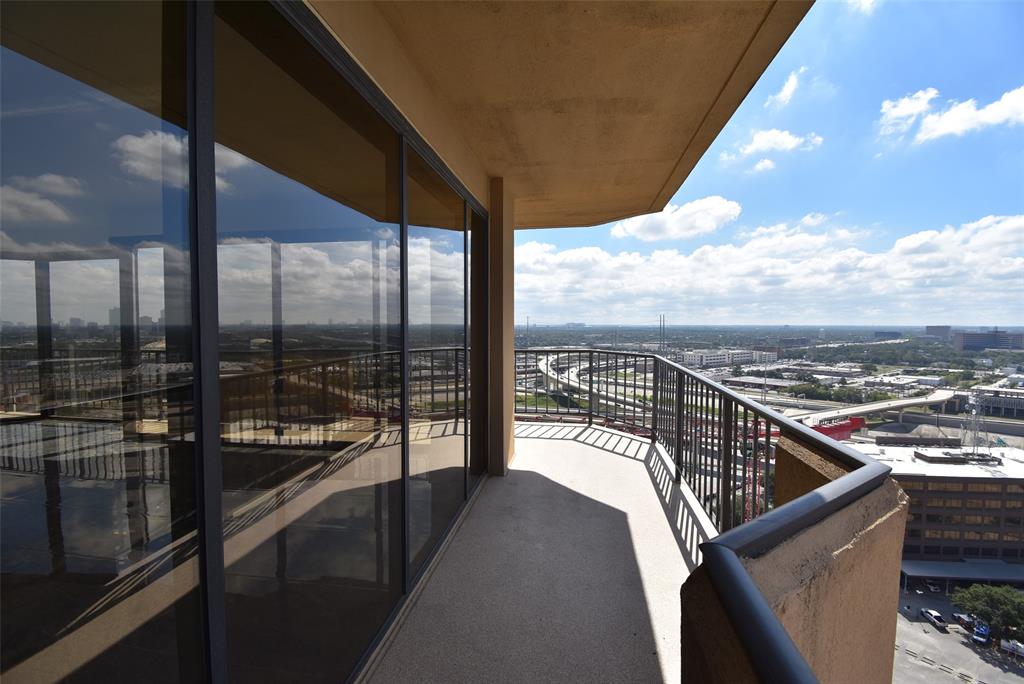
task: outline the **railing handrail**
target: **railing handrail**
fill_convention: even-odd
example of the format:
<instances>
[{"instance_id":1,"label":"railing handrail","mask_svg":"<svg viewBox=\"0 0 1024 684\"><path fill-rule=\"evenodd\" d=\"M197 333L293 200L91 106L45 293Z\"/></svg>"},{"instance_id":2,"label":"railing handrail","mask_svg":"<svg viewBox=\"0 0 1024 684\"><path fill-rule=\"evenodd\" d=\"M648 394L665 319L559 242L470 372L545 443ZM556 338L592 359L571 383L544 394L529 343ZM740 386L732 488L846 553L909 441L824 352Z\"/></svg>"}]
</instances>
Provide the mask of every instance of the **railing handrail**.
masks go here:
<instances>
[{"instance_id":1,"label":"railing handrail","mask_svg":"<svg viewBox=\"0 0 1024 684\"><path fill-rule=\"evenodd\" d=\"M816 676L742 563L741 557L757 557L881 486L889 476L891 468L766 406L658 354L587 348L525 348L515 352L546 354L610 354L655 361L655 397L658 397L659 364L693 380L777 426L780 434L796 440L848 468L849 472L787 503L767 511L699 545L710 579L759 679L766 682L818 682ZM659 441L657 407L650 427L654 440ZM771 432L769 426L765 440L770 442Z\"/></svg>"}]
</instances>

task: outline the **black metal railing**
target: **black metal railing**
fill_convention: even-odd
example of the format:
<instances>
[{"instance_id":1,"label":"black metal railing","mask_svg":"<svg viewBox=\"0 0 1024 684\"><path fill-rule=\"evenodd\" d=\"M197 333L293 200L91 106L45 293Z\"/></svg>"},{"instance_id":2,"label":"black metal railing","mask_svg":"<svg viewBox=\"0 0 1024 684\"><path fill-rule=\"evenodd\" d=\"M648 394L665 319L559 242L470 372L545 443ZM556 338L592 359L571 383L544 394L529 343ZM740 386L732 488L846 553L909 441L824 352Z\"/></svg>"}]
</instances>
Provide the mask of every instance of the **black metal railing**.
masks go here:
<instances>
[{"instance_id":1,"label":"black metal railing","mask_svg":"<svg viewBox=\"0 0 1024 684\"><path fill-rule=\"evenodd\" d=\"M813 682L817 679L741 563L740 557L756 557L883 484L890 468L751 399L658 355L585 349L532 349L516 350L516 412L521 416L561 419L576 417L647 435L663 449L675 467L676 483L686 482L721 535L699 546L710 578L761 680L774 682ZM775 448L780 438L787 438L843 466L847 474L778 508L774 506Z\"/></svg>"}]
</instances>

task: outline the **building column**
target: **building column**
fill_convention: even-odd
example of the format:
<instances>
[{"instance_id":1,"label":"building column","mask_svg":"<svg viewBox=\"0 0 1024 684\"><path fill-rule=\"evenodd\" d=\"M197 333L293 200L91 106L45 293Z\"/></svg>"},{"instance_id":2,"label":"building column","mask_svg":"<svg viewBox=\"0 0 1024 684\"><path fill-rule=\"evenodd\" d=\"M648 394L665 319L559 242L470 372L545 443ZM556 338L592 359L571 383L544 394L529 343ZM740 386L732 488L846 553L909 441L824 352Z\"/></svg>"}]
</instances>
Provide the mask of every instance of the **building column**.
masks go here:
<instances>
[{"instance_id":1,"label":"building column","mask_svg":"<svg viewBox=\"0 0 1024 684\"><path fill-rule=\"evenodd\" d=\"M515 340L514 321L514 203L503 178L491 178L490 182L488 250L489 310L488 322L490 365L489 388L490 392L488 470L491 475L505 475L514 456L514 428L515 370L514 347Z\"/></svg>"}]
</instances>

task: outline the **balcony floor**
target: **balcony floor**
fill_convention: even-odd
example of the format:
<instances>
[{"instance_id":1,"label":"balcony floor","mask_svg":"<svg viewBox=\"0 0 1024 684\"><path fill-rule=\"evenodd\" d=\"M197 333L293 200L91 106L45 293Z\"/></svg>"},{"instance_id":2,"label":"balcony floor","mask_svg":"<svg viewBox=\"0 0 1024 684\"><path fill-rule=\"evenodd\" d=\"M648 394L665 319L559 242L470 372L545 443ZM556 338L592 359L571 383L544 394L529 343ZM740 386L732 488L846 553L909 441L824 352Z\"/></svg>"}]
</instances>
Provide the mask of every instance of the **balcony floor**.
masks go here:
<instances>
[{"instance_id":1,"label":"balcony floor","mask_svg":"<svg viewBox=\"0 0 1024 684\"><path fill-rule=\"evenodd\" d=\"M597 427L520 423L516 427L516 455L508 477L489 477L401 623L366 673L369 682L442 681L679 681L679 589L694 564L696 544L705 540L710 527L687 490L676 488L660 454L647 440Z\"/></svg>"}]
</instances>

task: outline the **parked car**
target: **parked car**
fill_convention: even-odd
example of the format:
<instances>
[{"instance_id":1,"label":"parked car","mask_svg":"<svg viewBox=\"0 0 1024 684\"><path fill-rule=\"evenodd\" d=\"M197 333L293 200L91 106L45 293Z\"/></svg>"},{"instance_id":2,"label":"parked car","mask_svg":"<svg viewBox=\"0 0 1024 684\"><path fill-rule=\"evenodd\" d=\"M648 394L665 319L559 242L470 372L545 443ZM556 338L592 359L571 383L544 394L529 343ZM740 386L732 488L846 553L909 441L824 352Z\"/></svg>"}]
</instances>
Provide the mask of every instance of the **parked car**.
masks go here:
<instances>
[{"instance_id":1,"label":"parked car","mask_svg":"<svg viewBox=\"0 0 1024 684\"><path fill-rule=\"evenodd\" d=\"M953 621L954 621L967 630L973 629L975 620L975 616L970 614L958 613L953 613L952 616Z\"/></svg>"},{"instance_id":2,"label":"parked car","mask_svg":"<svg viewBox=\"0 0 1024 684\"><path fill-rule=\"evenodd\" d=\"M920 614L937 629L941 631L947 631L947 624L939 612L935 610L922 608Z\"/></svg>"},{"instance_id":3,"label":"parked car","mask_svg":"<svg viewBox=\"0 0 1024 684\"><path fill-rule=\"evenodd\" d=\"M938 593L942 591L942 590L939 584L931 580L925 580L925 584L929 591L934 593Z\"/></svg>"},{"instance_id":4,"label":"parked car","mask_svg":"<svg viewBox=\"0 0 1024 684\"><path fill-rule=\"evenodd\" d=\"M972 641L980 645L988 645L990 638L990 630L988 625L983 622L979 621L975 625L972 636Z\"/></svg>"}]
</instances>

